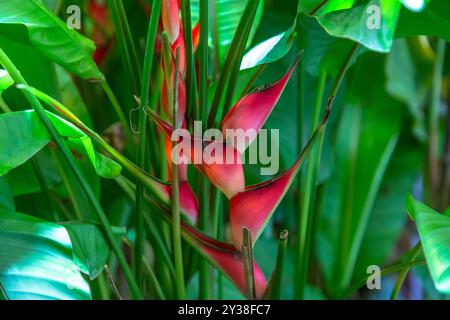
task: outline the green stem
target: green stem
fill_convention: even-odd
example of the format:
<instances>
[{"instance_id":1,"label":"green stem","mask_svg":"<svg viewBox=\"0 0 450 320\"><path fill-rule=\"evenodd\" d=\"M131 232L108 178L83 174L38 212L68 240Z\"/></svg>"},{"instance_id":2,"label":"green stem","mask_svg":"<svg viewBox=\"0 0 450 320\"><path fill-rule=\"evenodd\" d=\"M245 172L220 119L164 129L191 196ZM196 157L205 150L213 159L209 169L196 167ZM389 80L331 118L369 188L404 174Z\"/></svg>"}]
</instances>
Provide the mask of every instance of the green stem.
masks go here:
<instances>
[{"instance_id":1,"label":"green stem","mask_svg":"<svg viewBox=\"0 0 450 320\"><path fill-rule=\"evenodd\" d=\"M188 123L194 115L195 99L195 94L194 71L195 73L194 64L193 45L192 41L191 10L191 4L190 0L181 0L181 8L183 25L185 42L186 49L185 50L186 72L186 100L187 104L186 108L188 117Z\"/></svg>"},{"instance_id":2,"label":"green stem","mask_svg":"<svg viewBox=\"0 0 450 320\"><path fill-rule=\"evenodd\" d=\"M122 52L122 56L127 68L128 73L135 95L140 92L139 87L142 78L140 66L131 32L124 8L121 0L109 0L110 9L116 32L117 39Z\"/></svg>"},{"instance_id":3,"label":"green stem","mask_svg":"<svg viewBox=\"0 0 450 320\"><path fill-rule=\"evenodd\" d=\"M182 252L181 231L181 227L179 197L179 183L177 159L173 159L172 164L172 186L171 190L172 192L171 196L172 208L172 233L175 273L176 280L175 282L177 298L181 300L185 298L185 287L184 272ZM175 91L173 105L174 125L174 129L178 129L180 125L178 122L178 85L179 77L175 76L175 80L174 91ZM176 52L175 65L175 74L178 75L179 69L179 47Z\"/></svg>"},{"instance_id":4,"label":"green stem","mask_svg":"<svg viewBox=\"0 0 450 320\"><path fill-rule=\"evenodd\" d=\"M442 88L442 81L445 58L446 40L439 39L437 43L435 63L433 70L433 79L431 97L431 103L429 111L428 127L429 133L428 158L428 174L426 176L425 196L428 204L439 209L438 197L439 181L439 164L440 150L439 132L440 128L439 123L439 116L440 100Z\"/></svg>"},{"instance_id":5,"label":"green stem","mask_svg":"<svg viewBox=\"0 0 450 320\"><path fill-rule=\"evenodd\" d=\"M121 107L119 102L114 94L114 93L109 85L106 80L101 82L101 86L104 92L111 104L122 126L126 136L127 140L127 143L130 147L132 144L132 134L126 117Z\"/></svg>"},{"instance_id":6,"label":"green stem","mask_svg":"<svg viewBox=\"0 0 450 320\"><path fill-rule=\"evenodd\" d=\"M254 17L251 19L251 13L256 10L260 0L249 0L241 18L228 51L224 65L224 68L220 76L214 97L208 119L208 128L212 127L214 124L225 87L230 74L235 69L234 67L236 63L239 47L244 38L248 39L248 32L244 30L250 30Z\"/></svg>"},{"instance_id":7,"label":"green stem","mask_svg":"<svg viewBox=\"0 0 450 320\"><path fill-rule=\"evenodd\" d=\"M414 260L394 265L381 270L381 276L385 276L404 270L405 268L409 270L412 266L420 265L425 263L424 258L419 260ZM369 277L369 275L359 280L353 284L347 289L333 298L340 300L345 299L349 297L360 288L366 284Z\"/></svg>"},{"instance_id":8,"label":"green stem","mask_svg":"<svg viewBox=\"0 0 450 320\"><path fill-rule=\"evenodd\" d=\"M209 209L209 195L210 185L207 178L203 176L199 176L200 180L200 195L202 195L200 202L200 216L199 227L201 231L207 232L208 227ZM200 299L206 300L209 299L210 293L210 270L208 265L205 260L200 258L199 265L199 289Z\"/></svg>"},{"instance_id":9,"label":"green stem","mask_svg":"<svg viewBox=\"0 0 450 320\"><path fill-rule=\"evenodd\" d=\"M305 183L302 188L303 192L300 196L300 206L298 224L297 229L299 232L297 239L297 253L295 291L296 295L296 299L303 299L304 297L309 267L309 252L310 252L313 215L312 204L313 206L313 190L315 187L315 174L318 163L317 151L318 146L315 146L312 152L312 156L308 161L306 169ZM315 103L314 105L312 121L312 128L316 127L319 121L320 114L326 82L326 72L321 72L319 77Z\"/></svg>"},{"instance_id":10,"label":"green stem","mask_svg":"<svg viewBox=\"0 0 450 320\"><path fill-rule=\"evenodd\" d=\"M199 101L201 116L204 129L208 114L208 84L207 80L208 74L208 18L209 11L208 6L208 0L200 0L200 40L198 49L199 53ZM208 192L209 188L208 182L206 178L200 175L201 193L200 205L201 209L200 214L200 221L199 225L201 230L207 231L208 223L208 210L207 208L209 200ZM209 267L204 259L200 259L199 264L199 288L200 299L206 300L209 299L209 294L210 290L209 283Z\"/></svg>"},{"instance_id":11,"label":"green stem","mask_svg":"<svg viewBox=\"0 0 450 320\"><path fill-rule=\"evenodd\" d=\"M253 259L252 244L251 232L248 228L244 227L243 230L242 254L244 269L246 287L247 291L247 295L248 299L252 300L256 300L256 295L254 277Z\"/></svg>"},{"instance_id":12,"label":"green stem","mask_svg":"<svg viewBox=\"0 0 450 320\"><path fill-rule=\"evenodd\" d=\"M285 256L288 239L288 230L284 230L280 233L279 240L279 244L278 249L276 266L274 271L271 296L272 300L277 300L281 299L282 293L282 283L284 270L284 266Z\"/></svg>"},{"instance_id":13,"label":"green stem","mask_svg":"<svg viewBox=\"0 0 450 320\"><path fill-rule=\"evenodd\" d=\"M208 0L200 0L200 41L198 51L199 49L199 92L200 108L202 116L202 120L206 121L208 114L208 85L207 81L208 73Z\"/></svg>"},{"instance_id":14,"label":"green stem","mask_svg":"<svg viewBox=\"0 0 450 320\"><path fill-rule=\"evenodd\" d=\"M148 30L144 63L139 112L139 142L137 156L137 164L141 169L145 169L146 159L146 145L147 141L146 137L147 129L147 118L146 109L149 105L149 94L150 82L152 71L155 43L159 18L161 10L161 0L154 0L153 3L151 16ZM136 218L136 238L134 256L135 259L134 264L136 277L138 284L142 283L141 269L143 252L144 234L144 213L143 215L144 205L143 197L144 189L144 184L137 180L136 189L136 196L135 209Z\"/></svg>"},{"instance_id":15,"label":"green stem","mask_svg":"<svg viewBox=\"0 0 450 320\"><path fill-rule=\"evenodd\" d=\"M405 268L399 274L392 293L390 299L394 301L397 297L410 270L411 266L409 266ZM416 245L411 252L410 258L408 259L406 263L410 263L416 260L419 254L421 253L422 249L421 243L420 242L416 244Z\"/></svg>"},{"instance_id":16,"label":"green stem","mask_svg":"<svg viewBox=\"0 0 450 320\"><path fill-rule=\"evenodd\" d=\"M107 239L123 271L125 278L134 297L141 299L142 295L137 285L124 255L116 241L110 224L102 208L96 198L93 191L81 171L77 166L73 157L69 149L58 134L55 128L47 115L45 110L36 97L27 91L24 91L24 95L37 114L40 120L47 130L55 143L61 151L71 170L74 174L79 182L92 205L97 216L104 230ZM1 48L0 49L0 63L6 68L8 72L17 84L21 84L27 86L27 84L20 72Z\"/></svg>"},{"instance_id":17,"label":"green stem","mask_svg":"<svg viewBox=\"0 0 450 320\"><path fill-rule=\"evenodd\" d=\"M242 38L239 44L235 54L235 58L232 66L227 88L225 95L225 99L222 110L220 119L221 121L223 117L230 108L233 100L236 83L238 79L239 72L242 59L244 55L247 42L251 31L252 23L256 15L259 3L259 1L252 7L250 12L248 16L245 16L250 23L247 23L245 28L243 32Z\"/></svg>"}]
</instances>

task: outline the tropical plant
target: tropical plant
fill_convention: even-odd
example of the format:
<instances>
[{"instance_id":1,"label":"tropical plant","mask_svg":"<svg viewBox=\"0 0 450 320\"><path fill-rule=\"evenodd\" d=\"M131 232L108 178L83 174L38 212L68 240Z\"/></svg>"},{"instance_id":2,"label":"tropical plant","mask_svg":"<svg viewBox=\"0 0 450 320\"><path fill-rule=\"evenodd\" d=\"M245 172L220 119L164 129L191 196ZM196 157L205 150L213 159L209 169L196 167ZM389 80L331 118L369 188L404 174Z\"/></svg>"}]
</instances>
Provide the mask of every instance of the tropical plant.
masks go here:
<instances>
[{"instance_id":1,"label":"tropical plant","mask_svg":"<svg viewBox=\"0 0 450 320\"><path fill-rule=\"evenodd\" d=\"M282 0L106 0L4 0L0 2L0 250L0 299L330 299L445 298L450 292L450 141L449 76L450 6L446 0ZM227 133L252 133L240 139Z\"/></svg>"}]
</instances>

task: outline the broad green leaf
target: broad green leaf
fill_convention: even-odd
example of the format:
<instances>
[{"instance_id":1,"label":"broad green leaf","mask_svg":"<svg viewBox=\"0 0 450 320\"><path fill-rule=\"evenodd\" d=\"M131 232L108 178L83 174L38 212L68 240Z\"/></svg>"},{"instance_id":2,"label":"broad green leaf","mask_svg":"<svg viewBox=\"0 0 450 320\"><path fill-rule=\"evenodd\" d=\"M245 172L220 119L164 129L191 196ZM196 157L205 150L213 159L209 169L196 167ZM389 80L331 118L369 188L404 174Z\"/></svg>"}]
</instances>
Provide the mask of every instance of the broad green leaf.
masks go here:
<instances>
[{"instance_id":1,"label":"broad green leaf","mask_svg":"<svg viewBox=\"0 0 450 320\"><path fill-rule=\"evenodd\" d=\"M423 105L428 97L428 93L427 86L422 85L421 81L424 76L420 73L410 51L406 40L399 39L394 42L391 53L387 56L386 71L386 91L393 97L406 104L408 107L413 119L413 132L415 136L422 140L426 139L425 117Z\"/></svg>"},{"instance_id":2,"label":"broad green leaf","mask_svg":"<svg viewBox=\"0 0 450 320\"><path fill-rule=\"evenodd\" d=\"M421 241L427 265L437 290L442 293L446 294L450 294L450 218L433 210L424 204L416 200L409 194L407 201L407 209L411 217L415 220Z\"/></svg>"},{"instance_id":3,"label":"broad green leaf","mask_svg":"<svg viewBox=\"0 0 450 320\"><path fill-rule=\"evenodd\" d=\"M383 70L379 64L385 61L382 56L375 54L364 57L357 66L347 94L338 128L334 150L335 163L331 177L325 184L320 209L320 218L317 242L317 252L327 288L335 293L347 287L351 281L365 232L375 204L383 178L391 158L399 136L401 125L401 106L394 100L390 99L383 89ZM362 79L366 78L369 73L374 84L372 90L361 90L360 87L367 86Z\"/></svg>"},{"instance_id":4,"label":"broad green leaf","mask_svg":"<svg viewBox=\"0 0 450 320\"><path fill-rule=\"evenodd\" d=\"M301 28L300 31L300 37L301 46L304 50L302 61L302 63L310 74L317 76L321 71L325 71L330 76L335 77L341 68L350 52L354 44L351 40L333 37L322 28L316 19L302 14L299 16ZM351 64L355 63L357 58L364 50L364 48L360 48L353 57Z\"/></svg>"},{"instance_id":5,"label":"broad green leaf","mask_svg":"<svg viewBox=\"0 0 450 320\"><path fill-rule=\"evenodd\" d=\"M406 223L407 214L405 208L405 201L407 193L412 191L412 187L419 172L421 161L420 152L412 147L405 147L399 142L398 146L387 169L374 204L373 210L369 220L359 254L354 275L354 280L360 279L367 275L367 267L371 265L377 265L382 266L386 265L386 259L393 255L397 243Z\"/></svg>"},{"instance_id":6,"label":"broad green leaf","mask_svg":"<svg viewBox=\"0 0 450 320\"><path fill-rule=\"evenodd\" d=\"M27 1L17 0L0 1L0 24L23 24L28 30L30 41L45 55L51 60L59 64L84 79L103 79L103 76L97 67L92 58L95 47L92 41L84 37L73 29L69 29L67 25L46 8L39 0L29 0Z\"/></svg>"},{"instance_id":7,"label":"broad green leaf","mask_svg":"<svg viewBox=\"0 0 450 320\"><path fill-rule=\"evenodd\" d=\"M6 152L0 153L0 177L12 169L22 164L30 158L50 142L50 136L34 111L29 110L27 111L13 112L0 115L0 145L5 146ZM89 159L96 170L97 174L105 178L113 178L118 176L121 171L121 166L109 158L95 151L91 140L82 131L63 119L47 111L47 114L55 126L59 134L66 139L69 146Z\"/></svg>"},{"instance_id":8,"label":"broad green leaf","mask_svg":"<svg viewBox=\"0 0 450 320\"><path fill-rule=\"evenodd\" d=\"M2 69L0 69L0 96L2 92L2 91L6 89L11 86L14 82L13 80L6 70Z\"/></svg>"},{"instance_id":9,"label":"broad green leaf","mask_svg":"<svg viewBox=\"0 0 450 320\"><path fill-rule=\"evenodd\" d=\"M12 211L0 209L0 267L0 282L6 293L8 299L17 300L51 299L64 300L72 299L79 300L91 299L89 286L83 278L74 262L71 242L67 232L64 227Z\"/></svg>"},{"instance_id":10,"label":"broad green leaf","mask_svg":"<svg viewBox=\"0 0 450 320\"><path fill-rule=\"evenodd\" d=\"M268 39L257 45L251 49L244 55L240 68L242 70L247 69L263 64L274 62L280 59L286 55L290 50L295 39L296 33L296 21L289 29L275 36Z\"/></svg>"},{"instance_id":11,"label":"broad green leaf","mask_svg":"<svg viewBox=\"0 0 450 320\"><path fill-rule=\"evenodd\" d=\"M224 62L227 52L236 31L238 25L248 1L249 0L215 0L215 3L208 1L215 9L215 21L213 26L211 21L209 22L210 30L210 43L216 35L219 48L219 58L221 63ZM263 16L264 1L260 1L258 8L248 41L250 45ZM192 20L192 25L195 25L199 19L199 0L191 0Z\"/></svg>"},{"instance_id":12,"label":"broad green leaf","mask_svg":"<svg viewBox=\"0 0 450 320\"><path fill-rule=\"evenodd\" d=\"M396 37L405 37L419 35L436 36L446 40L446 41L450 41L450 7L447 0L431 0L426 6L424 10L420 12L414 12L402 7L396 32Z\"/></svg>"},{"instance_id":13,"label":"broad green leaf","mask_svg":"<svg viewBox=\"0 0 450 320\"><path fill-rule=\"evenodd\" d=\"M380 52L389 52L392 44L399 14L402 6L398 0L370 0L365 4L359 4L349 9L330 12L318 15L318 21L330 35L337 37L346 38L360 43L368 49Z\"/></svg>"},{"instance_id":14,"label":"broad green leaf","mask_svg":"<svg viewBox=\"0 0 450 320\"><path fill-rule=\"evenodd\" d=\"M0 177L0 208L11 210L15 210L15 207L13 195L7 179L5 178L7 177Z\"/></svg>"},{"instance_id":15,"label":"broad green leaf","mask_svg":"<svg viewBox=\"0 0 450 320\"><path fill-rule=\"evenodd\" d=\"M81 272L88 274L91 280L93 280L98 277L104 269L105 264L107 264L107 259L109 258L111 250L100 228L96 224L88 223L81 223L75 222L73 223L64 223L63 225L68 232L72 243L74 254L75 264L76 262ZM114 232L121 234L125 232L124 228L114 228Z\"/></svg>"},{"instance_id":16,"label":"broad green leaf","mask_svg":"<svg viewBox=\"0 0 450 320\"><path fill-rule=\"evenodd\" d=\"M356 0L340 0L328 1L324 2L323 0L300 0L301 7L301 11L305 13L305 14L311 12L315 8L320 5L320 9L315 14L323 14L334 11L347 9L351 8L355 1Z\"/></svg>"}]
</instances>

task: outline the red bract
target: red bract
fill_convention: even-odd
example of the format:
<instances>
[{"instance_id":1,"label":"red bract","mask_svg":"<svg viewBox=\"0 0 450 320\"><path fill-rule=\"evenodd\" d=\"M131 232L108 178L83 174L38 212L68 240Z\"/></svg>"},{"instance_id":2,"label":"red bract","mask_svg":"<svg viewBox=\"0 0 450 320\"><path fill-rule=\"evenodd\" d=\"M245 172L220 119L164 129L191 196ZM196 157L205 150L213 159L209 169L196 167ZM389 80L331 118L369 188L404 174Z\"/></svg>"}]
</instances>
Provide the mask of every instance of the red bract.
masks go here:
<instances>
[{"instance_id":1,"label":"red bract","mask_svg":"<svg viewBox=\"0 0 450 320\"><path fill-rule=\"evenodd\" d=\"M234 245L239 251L242 246L242 230L245 226L250 230L255 243L268 221L290 186L301 164L303 157L299 157L291 168L286 172L269 181L253 186L247 187L245 191L234 196L230 202L230 219L231 231Z\"/></svg>"},{"instance_id":2,"label":"red bract","mask_svg":"<svg viewBox=\"0 0 450 320\"><path fill-rule=\"evenodd\" d=\"M199 44L200 38L200 23L198 22L194 27L192 30L192 34L193 48L194 53L197 49Z\"/></svg>"},{"instance_id":3,"label":"red bract","mask_svg":"<svg viewBox=\"0 0 450 320\"><path fill-rule=\"evenodd\" d=\"M283 77L272 85L268 85L254 91L240 99L224 118L222 122L222 131L225 135L227 129L235 130L240 129L246 131L252 129L258 132L262 127L277 103L298 62L298 58ZM246 142L233 142L234 146L242 153L247 147L255 139L246 139Z\"/></svg>"},{"instance_id":4,"label":"red bract","mask_svg":"<svg viewBox=\"0 0 450 320\"><path fill-rule=\"evenodd\" d=\"M211 182L229 198L245 190L245 181L242 164L241 155L238 151L224 141L204 141L200 138L182 136L178 139L176 147L178 151L179 156L183 157L192 164L200 171L206 175ZM172 137L173 127L162 119L158 114L150 110L149 114L154 122L162 129L168 137ZM215 154L215 152L222 150L222 154ZM206 154L207 159L203 158ZM213 159L217 159L216 163Z\"/></svg>"},{"instance_id":5,"label":"red bract","mask_svg":"<svg viewBox=\"0 0 450 320\"><path fill-rule=\"evenodd\" d=\"M247 292L246 287L244 268L242 254L231 245L218 241L207 236L195 229L185 224L182 224L182 229L196 244L206 256L229 277L239 290L244 294ZM256 299L261 299L266 289L266 280L263 273L255 261L253 265L254 273L254 279L256 295Z\"/></svg>"},{"instance_id":6,"label":"red bract","mask_svg":"<svg viewBox=\"0 0 450 320\"><path fill-rule=\"evenodd\" d=\"M179 196L180 208L182 212L186 215L193 224L197 223L199 209L198 206L198 201L189 184L187 181L180 181L179 184ZM170 198L171 196L171 185L162 185L161 188L165 195Z\"/></svg>"},{"instance_id":7,"label":"red bract","mask_svg":"<svg viewBox=\"0 0 450 320\"><path fill-rule=\"evenodd\" d=\"M181 23L179 15L179 10L180 12L178 0L162 0L162 13L161 17L164 29L168 33L170 43L173 44L177 40L180 33L181 27Z\"/></svg>"}]
</instances>

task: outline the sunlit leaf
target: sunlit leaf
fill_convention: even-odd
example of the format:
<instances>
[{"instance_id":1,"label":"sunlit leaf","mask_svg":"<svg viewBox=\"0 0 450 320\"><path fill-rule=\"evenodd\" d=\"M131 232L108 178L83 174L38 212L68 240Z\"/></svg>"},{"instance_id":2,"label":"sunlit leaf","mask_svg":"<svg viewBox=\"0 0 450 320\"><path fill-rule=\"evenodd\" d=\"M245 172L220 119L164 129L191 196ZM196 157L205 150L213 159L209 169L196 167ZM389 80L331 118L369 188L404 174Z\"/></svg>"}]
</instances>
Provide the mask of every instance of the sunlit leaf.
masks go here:
<instances>
[{"instance_id":1,"label":"sunlit leaf","mask_svg":"<svg viewBox=\"0 0 450 320\"><path fill-rule=\"evenodd\" d=\"M408 212L415 221L418 229L428 267L436 288L440 292L446 294L450 294L450 218L433 210L424 204L416 200L409 194L407 201Z\"/></svg>"},{"instance_id":2,"label":"sunlit leaf","mask_svg":"<svg viewBox=\"0 0 450 320\"><path fill-rule=\"evenodd\" d=\"M0 96L2 92L2 91L6 89L11 86L14 82L13 80L6 70L2 69L0 69Z\"/></svg>"},{"instance_id":3,"label":"sunlit leaf","mask_svg":"<svg viewBox=\"0 0 450 320\"><path fill-rule=\"evenodd\" d=\"M19 0L0 1L0 24L22 24L28 29L30 40L40 51L50 59L76 74L82 78L89 79L103 79L103 76L93 61L92 57L95 47L92 41L84 37L74 30L68 28L68 26L45 7L40 1L36 0L23 1Z\"/></svg>"},{"instance_id":4,"label":"sunlit leaf","mask_svg":"<svg viewBox=\"0 0 450 320\"><path fill-rule=\"evenodd\" d=\"M0 137L1 145L5 146L7 152L0 153L0 176L25 162L50 142L50 136L34 111L20 111L0 115ZM47 113L59 134L67 139L68 145L85 156L88 157L99 175L106 178L113 178L120 174L122 168L111 159L95 151L91 140L85 133L66 121L48 112ZM9 137L15 137L14 141Z\"/></svg>"},{"instance_id":5,"label":"sunlit leaf","mask_svg":"<svg viewBox=\"0 0 450 320\"><path fill-rule=\"evenodd\" d=\"M9 299L20 300L31 299L48 300L91 299L89 286L83 278L74 262L71 242L67 232L64 227L15 212L0 209L0 256L0 281Z\"/></svg>"}]
</instances>

